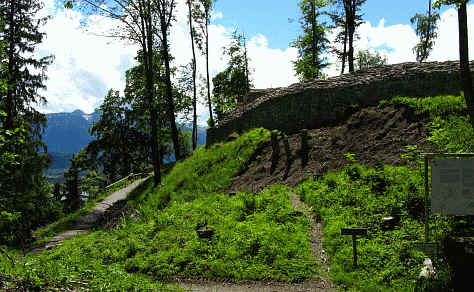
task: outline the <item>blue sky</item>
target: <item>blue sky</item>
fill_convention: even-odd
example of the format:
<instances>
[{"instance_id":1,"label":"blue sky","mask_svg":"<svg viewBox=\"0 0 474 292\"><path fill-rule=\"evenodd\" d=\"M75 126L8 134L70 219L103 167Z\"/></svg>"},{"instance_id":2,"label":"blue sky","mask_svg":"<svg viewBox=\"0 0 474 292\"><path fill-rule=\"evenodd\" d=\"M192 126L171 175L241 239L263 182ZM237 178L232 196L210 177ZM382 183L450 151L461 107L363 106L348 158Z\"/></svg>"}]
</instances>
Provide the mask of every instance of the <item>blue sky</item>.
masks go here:
<instances>
[{"instance_id":1,"label":"blue sky","mask_svg":"<svg viewBox=\"0 0 474 292\"><path fill-rule=\"evenodd\" d=\"M215 20L214 23L228 27L233 26L237 27L248 36L251 37L261 34L266 36L271 47L275 48L284 49L295 39L300 30L298 20L301 15L295 0L275 0L271 1L259 0L218 0L215 4L215 11L221 11L224 18ZM367 0L362 7L363 20L368 21L373 25L378 23L384 17L386 25L401 24L410 24L410 18L417 13L426 13L428 6L428 1L420 0ZM439 11L443 12L449 8L449 7L444 7ZM290 18L296 20L292 23L287 22Z\"/></svg>"},{"instance_id":2,"label":"blue sky","mask_svg":"<svg viewBox=\"0 0 474 292\"><path fill-rule=\"evenodd\" d=\"M63 10L61 0L42 0L46 6L41 13L51 17L44 29L47 37L37 50L40 55L55 55L54 63L48 67L47 90L41 93L47 98L48 103L37 107L43 112L71 112L77 109L90 113L102 103L108 89L123 90L125 85L125 71L135 64L134 58L139 47L135 44L97 36L119 26L120 22L95 15L85 15L79 10ZM222 47L229 45L231 32L236 28L245 34L248 40L248 53L250 60L251 77L255 88L284 87L299 81L294 73L293 64L297 57L297 49L289 47L289 43L295 39L300 31L298 22L299 12L296 0L218 0L215 6L212 23L209 28L210 40L210 78L225 69L227 61L223 55ZM387 58L389 64L416 61L412 49L419 41L409 20L415 13L424 13L427 8L427 0L368 0L363 7L364 21L357 30L360 37L355 44L355 51L368 49L373 52L378 52ZM438 38L428 61L458 60L457 13L453 7L443 7L440 12L441 18L438 24ZM176 0L178 4L176 10L176 20L173 24L170 36L170 46L174 61L173 66L188 64L192 55L187 20L187 10L184 0ZM468 5L468 19L470 47L470 57L474 60L474 0ZM329 76L339 75L339 64L333 55L325 55L331 64L324 72ZM201 124L205 124L209 116L202 97L198 106L198 119ZM198 74L205 75L205 58L198 53ZM327 33L327 37L332 40L337 31ZM296 20L292 23L288 22L289 17ZM85 22L87 27L81 27Z\"/></svg>"}]
</instances>

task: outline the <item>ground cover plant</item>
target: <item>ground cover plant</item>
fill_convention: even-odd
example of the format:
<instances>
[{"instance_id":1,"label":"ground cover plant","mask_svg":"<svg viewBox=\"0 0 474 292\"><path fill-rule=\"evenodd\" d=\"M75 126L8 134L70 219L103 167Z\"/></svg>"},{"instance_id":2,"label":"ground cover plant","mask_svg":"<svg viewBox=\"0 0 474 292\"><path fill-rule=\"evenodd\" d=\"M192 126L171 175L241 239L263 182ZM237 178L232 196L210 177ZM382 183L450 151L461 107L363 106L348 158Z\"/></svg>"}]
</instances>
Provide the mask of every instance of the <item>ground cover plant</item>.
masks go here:
<instances>
[{"instance_id":1,"label":"ground cover plant","mask_svg":"<svg viewBox=\"0 0 474 292\"><path fill-rule=\"evenodd\" d=\"M424 229L423 220L424 205L423 196L423 178L418 170L413 170L403 167L381 166L375 169L369 169L354 163L337 172L331 172L319 179L309 179L298 187L298 195L313 208L325 227L324 244L331 258L332 275L335 281L353 290L360 291L413 291L425 256L412 248L413 242L422 242ZM358 268L353 268L352 257L352 240L350 236L341 236L341 228L360 226L368 227L368 236L358 238ZM436 241L441 241L448 225L447 220L433 215L431 219L432 225L432 238ZM384 225L383 217L390 216L396 209L401 210L401 220L399 225L392 229Z\"/></svg>"},{"instance_id":2,"label":"ground cover plant","mask_svg":"<svg viewBox=\"0 0 474 292\"><path fill-rule=\"evenodd\" d=\"M379 106L393 105L400 106L408 106L414 111L416 115L428 117L428 122L425 126L430 130L430 137L427 139L434 145L437 152L447 152L451 153L462 152L474 152L474 133L472 127L469 123L469 118L466 112L466 103L463 95L458 96L448 95L446 96L441 96L421 98L400 97L396 97L390 100L382 101Z\"/></svg>"},{"instance_id":3,"label":"ground cover plant","mask_svg":"<svg viewBox=\"0 0 474 292\"><path fill-rule=\"evenodd\" d=\"M260 193L225 193L234 175L245 170L251 159L258 151L259 146L269 135L269 130L255 129L232 142L214 145L210 149L200 148L189 158L176 164L169 174L164 177L162 186L153 189L149 181L142 187L143 193L133 195L133 204L137 209L138 218L123 219L117 228L106 231L99 230L86 235L64 241L62 245L37 255L27 255L21 264L7 267L7 259L2 259L0 273L23 279L30 279L40 287L61 285L81 281L87 283L87 288L98 289L110 289L128 287L153 286L178 277L195 278L213 278L233 280L248 279L256 280L265 279L288 281L299 281L315 276L315 269L311 254L311 244L308 237L309 223L305 216L291 205L289 198L290 188L276 185ZM210 239L198 237L196 229L203 226L214 229L214 234Z\"/></svg>"},{"instance_id":4,"label":"ground cover plant","mask_svg":"<svg viewBox=\"0 0 474 292\"><path fill-rule=\"evenodd\" d=\"M363 291L412 291L421 287L438 291L447 291L455 286L456 267L449 265L449 252L446 243L459 226L466 228L468 220L463 216L442 216L435 214L430 215L431 240L442 244L441 256L434 259L437 270L436 277L427 282L416 282L425 255L413 249L412 243L424 241L424 178L421 164L414 168L385 166L381 165L371 169L355 164L346 166L343 170L331 172L320 178L309 179L298 187L298 193L315 211L325 225L324 243L331 257L332 263L332 276L337 282L352 290ZM463 96L438 96L427 98L418 98L398 97L391 100L381 102L381 106L392 105L410 107L420 119L425 119L430 133L428 140L437 152L472 152L474 148L474 134L465 113L465 104ZM358 239L359 266L356 270L352 265L352 248L350 236L341 236L341 228L363 226L368 227L368 236ZM393 230L385 225L383 219L393 213L402 213L400 223ZM403 157L416 161L421 161L417 155L423 149L418 149L416 145L407 145L408 154L404 152ZM348 154L353 162L358 158Z\"/></svg>"},{"instance_id":5,"label":"ground cover plant","mask_svg":"<svg viewBox=\"0 0 474 292\"><path fill-rule=\"evenodd\" d=\"M32 244L33 245L39 244L48 240L54 236L71 228L75 226L80 216L86 214L100 202L110 195L116 191L121 189L125 187L134 181L137 177L132 177L121 180L109 188L103 190L100 195L90 200L86 201L85 205L78 210L63 217L57 221L40 228L33 233L36 239Z\"/></svg>"}]
</instances>

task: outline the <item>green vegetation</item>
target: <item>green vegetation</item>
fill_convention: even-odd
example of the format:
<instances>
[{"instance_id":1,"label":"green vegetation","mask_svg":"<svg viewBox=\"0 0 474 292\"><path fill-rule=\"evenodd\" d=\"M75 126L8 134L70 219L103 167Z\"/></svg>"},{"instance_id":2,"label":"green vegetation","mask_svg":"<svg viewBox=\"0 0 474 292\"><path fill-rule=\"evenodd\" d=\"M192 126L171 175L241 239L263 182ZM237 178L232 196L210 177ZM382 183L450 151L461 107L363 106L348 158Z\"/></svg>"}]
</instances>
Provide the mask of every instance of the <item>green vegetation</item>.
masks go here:
<instances>
[{"instance_id":1,"label":"green vegetation","mask_svg":"<svg viewBox=\"0 0 474 292\"><path fill-rule=\"evenodd\" d=\"M117 227L107 231L98 231L64 241L62 245L36 255L26 255L22 264L13 265L5 254L0 255L0 274L23 281L32 287L71 287L79 284L88 289L105 289L159 287L167 281L178 278L196 278L242 280L273 280L295 282L317 277L317 269L311 255L311 245L308 234L309 223L306 217L292 206L288 195L295 190L277 184L257 194L244 192L226 194L234 176L245 171L260 153L262 142L270 136L270 132L263 129L255 129L230 142L216 144L208 149L202 147L193 152L192 156L175 164L164 177L162 185L154 189L152 179L146 181L130 194L128 203L136 209L136 215L122 220ZM329 172L322 177L309 179L296 188L296 192L314 211L325 227L323 243L331 259L331 275L334 281L351 291L412 291L419 288L445 290L452 288L457 267L451 264L452 253L446 244L453 234L468 225L462 216L430 215L431 240L441 244L441 255L433 259L437 274L428 281L417 280L425 255L413 248L413 243L424 241L424 178L420 168L395 167L380 165L372 169L359 165L355 154L347 153L346 157L352 162L342 170ZM464 119L464 103L461 97L446 96L422 99L397 97L381 105L409 106L424 120L431 134L428 139L441 151L469 151L472 144L461 144L456 141L473 141L473 131L457 131L469 127L468 121ZM351 236L341 236L341 228L363 226L368 228L368 235L358 238L358 268L353 268ZM65 220L50 226L40 234L50 235L66 227L69 221ZM210 238L199 238L197 230L204 227L211 229L214 233ZM401 221L390 224L383 218L399 213ZM9 249L8 253L14 258L18 257L19 251ZM412 152L420 151L416 145L407 145Z\"/></svg>"},{"instance_id":2,"label":"green vegetation","mask_svg":"<svg viewBox=\"0 0 474 292\"><path fill-rule=\"evenodd\" d=\"M423 241L424 227L424 177L420 169L411 169L404 167L378 166L374 169L369 169L354 163L337 172L331 172L318 179L311 179L298 186L298 194L313 208L325 227L324 242L332 261L332 275L336 282L356 291L413 291L417 285L422 285L426 289L437 289L446 290L453 285L453 268L446 264L451 253L444 245L449 236L456 232L456 226L466 227L466 220L461 216L441 216L434 214L430 215L431 240L442 244L442 256L435 259L435 265L438 272L435 278L426 283L416 282L424 257L422 253L413 249L412 243ZM439 96L427 98L416 98L398 97L391 100L381 102L381 106L394 105L403 105L412 108L417 115L429 117L426 127L431 131L428 139L438 152L468 152L474 150L474 135L468 117L464 116L465 104L463 96ZM363 226L368 227L368 236L358 238L358 268L354 269L352 263L352 248L350 236L340 236L341 228ZM387 228L382 219L400 211L401 209L401 221L395 229ZM417 147L408 145L408 149L417 150ZM353 155L345 154L354 159Z\"/></svg>"},{"instance_id":3,"label":"green vegetation","mask_svg":"<svg viewBox=\"0 0 474 292\"><path fill-rule=\"evenodd\" d=\"M126 179L125 179L118 182L106 190L105 190L98 196L93 199L87 201L83 207L72 213L71 213L55 222L37 230L36 229L35 236L37 237L37 241L33 245L49 240L52 237L73 227L77 224L77 221L81 215L85 215L89 211L108 196L116 191L121 189L132 183L135 179L131 177Z\"/></svg>"},{"instance_id":4,"label":"green vegetation","mask_svg":"<svg viewBox=\"0 0 474 292\"><path fill-rule=\"evenodd\" d=\"M126 269L131 272L149 273L161 279L171 278L176 276L188 278L219 278L239 280L244 279L258 280L269 279L288 281L298 281L310 277L314 270L310 252L310 244L307 234L309 223L305 217L296 212L289 199L289 189L281 186L275 186L259 194L241 193L231 197L221 194L197 198L188 202L173 202L161 212L150 214L146 224L135 224L132 234L141 234L134 239L136 246L129 252L135 255L126 261ZM211 240L198 238L195 230L201 222L206 222L210 228L214 229L214 236Z\"/></svg>"},{"instance_id":5,"label":"green vegetation","mask_svg":"<svg viewBox=\"0 0 474 292\"><path fill-rule=\"evenodd\" d=\"M465 109L466 105L463 95L459 96L448 95L446 96L441 96L422 98L400 97L395 97L389 100L384 100L380 102L380 106L397 105L404 105L409 107L414 110L415 114L420 115L427 115L432 118L439 116L445 116L449 114L460 114Z\"/></svg>"},{"instance_id":6,"label":"green vegetation","mask_svg":"<svg viewBox=\"0 0 474 292\"><path fill-rule=\"evenodd\" d=\"M404 105L412 108L417 115L424 115L429 117L429 122L425 125L430 131L430 136L427 140L434 144L436 152L447 152L451 153L462 152L474 152L474 134L473 129L469 123L469 117L465 115L466 109L466 103L463 95L459 96L450 96L441 96L425 98L419 98L397 97L390 100L381 102L380 106L393 105Z\"/></svg>"},{"instance_id":7,"label":"green vegetation","mask_svg":"<svg viewBox=\"0 0 474 292\"><path fill-rule=\"evenodd\" d=\"M232 113L243 101L243 99L253 86L250 80L250 74L248 66L249 59L247 55L247 46L245 37L241 34L234 30L232 34L232 40L228 47L223 47L224 53L228 59L227 68L217 74L212 80L214 87L212 91L213 96L212 101L215 107L216 121L221 121L228 115Z\"/></svg>"},{"instance_id":8,"label":"green vegetation","mask_svg":"<svg viewBox=\"0 0 474 292\"><path fill-rule=\"evenodd\" d=\"M342 172L331 172L319 179L310 179L299 186L298 193L304 201L308 203L313 208L325 227L325 232L323 242L331 258L332 268L331 272L335 281L357 291L413 291L416 279L420 271L424 256L421 252L413 250L410 243L422 240L424 227L422 219L424 210L423 191L423 178L417 170L412 170L402 167L395 168L390 166L380 167L376 169L368 169L357 164L353 164L346 167ZM368 228L368 236L358 238L358 268L354 270L352 262L352 244L350 236L341 236L341 228L351 227L363 226ZM390 230L385 230L382 217L389 216L396 207L402 208L402 214L400 227ZM440 217L433 221L433 230L435 240L440 240L446 224Z\"/></svg>"},{"instance_id":9,"label":"green vegetation","mask_svg":"<svg viewBox=\"0 0 474 292\"><path fill-rule=\"evenodd\" d=\"M0 272L17 278L28 279L42 287L46 285L57 286L78 281L88 283L87 288L96 289L132 287L141 283L149 285L178 277L195 278L201 277L227 279L269 279L287 281L300 281L314 276L315 268L311 253L311 246L308 235L309 223L305 216L295 210L289 199L291 189L277 185L258 194L249 193L225 194L232 181L232 177L245 170L263 140L269 137L269 130L255 129L236 140L225 144L218 144L209 149L199 148L186 160L177 163L164 179L161 187L153 189L151 179L141 186L141 192L132 193L133 205L137 206L138 220L126 219L116 228L109 231L98 231L79 237L64 241L63 245L37 255L27 255L22 264L11 267L3 256ZM214 230L212 239L199 238L195 229L203 224Z\"/></svg>"},{"instance_id":10,"label":"green vegetation","mask_svg":"<svg viewBox=\"0 0 474 292\"><path fill-rule=\"evenodd\" d=\"M29 1L1 2L0 9L2 16L0 22L0 244L6 244L20 246L26 245L31 240L31 230L40 226L58 219L62 216L61 206L50 197L51 189L42 173L49 163L49 158L44 153L45 147L41 140L42 130L46 121L45 116L36 110L34 104L41 104L45 102L45 98L37 93L46 86L42 83L46 77L44 73L47 67L52 61L52 56L46 56L41 57L29 53L34 51L36 46L41 43L45 34L39 27L46 22L46 17L36 17L36 12L40 10L42 6L41 1ZM33 66L36 70L30 70L26 67Z\"/></svg>"}]
</instances>

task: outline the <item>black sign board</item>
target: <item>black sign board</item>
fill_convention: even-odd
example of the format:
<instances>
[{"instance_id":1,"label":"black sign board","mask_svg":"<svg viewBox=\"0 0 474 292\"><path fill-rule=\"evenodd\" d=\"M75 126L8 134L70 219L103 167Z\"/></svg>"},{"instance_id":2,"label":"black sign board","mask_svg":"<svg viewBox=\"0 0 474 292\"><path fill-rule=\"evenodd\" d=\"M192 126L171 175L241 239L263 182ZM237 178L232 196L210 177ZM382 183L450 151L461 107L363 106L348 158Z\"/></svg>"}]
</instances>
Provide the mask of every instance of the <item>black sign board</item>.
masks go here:
<instances>
[{"instance_id":1,"label":"black sign board","mask_svg":"<svg viewBox=\"0 0 474 292\"><path fill-rule=\"evenodd\" d=\"M367 228L357 227L353 228L342 228L341 230L341 234L344 235L367 235Z\"/></svg>"},{"instance_id":2,"label":"black sign board","mask_svg":"<svg viewBox=\"0 0 474 292\"><path fill-rule=\"evenodd\" d=\"M414 243L413 245L414 249L415 249L419 250L423 252L428 256L432 258L437 256L439 253L439 248L438 243Z\"/></svg>"}]
</instances>

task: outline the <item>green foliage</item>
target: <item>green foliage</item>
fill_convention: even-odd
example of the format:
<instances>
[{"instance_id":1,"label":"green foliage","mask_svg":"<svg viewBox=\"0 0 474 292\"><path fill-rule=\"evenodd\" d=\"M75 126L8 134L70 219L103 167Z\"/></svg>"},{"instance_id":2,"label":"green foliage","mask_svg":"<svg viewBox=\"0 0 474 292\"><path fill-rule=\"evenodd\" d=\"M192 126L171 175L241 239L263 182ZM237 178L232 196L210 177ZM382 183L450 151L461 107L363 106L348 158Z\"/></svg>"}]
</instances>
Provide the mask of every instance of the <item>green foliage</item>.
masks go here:
<instances>
[{"instance_id":1,"label":"green foliage","mask_svg":"<svg viewBox=\"0 0 474 292\"><path fill-rule=\"evenodd\" d=\"M30 133L27 128L23 126L12 130L8 130L0 129L0 171L2 174L0 177L0 244L14 244L22 246L28 243L31 239L31 230L46 223L56 220L62 216L62 208L59 202L57 202L51 197L52 187L46 181L41 172L45 162L45 157L35 153L32 145Z\"/></svg>"},{"instance_id":2,"label":"green foliage","mask_svg":"<svg viewBox=\"0 0 474 292\"><path fill-rule=\"evenodd\" d=\"M91 142L84 150L81 166L83 170L88 169L98 172L99 166L110 182L127 175L131 172L139 172L151 162L152 127L150 107L157 116L156 124L159 131L158 142L160 147L159 162L163 157L172 155L172 133L168 123L168 104L165 98L166 85L164 79L163 54L153 50L153 63L152 67L155 72L153 82L154 86L153 95L151 101L146 98L146 91L144 77L144 60L143 51L138 51L136 58L138 65L126 71L126 85L123 96L119 96L119 92L111 89L108 93L99 109L101 113L100 119L90 130L91 135L95 136L96 140ZM191 99L189 95L189 68L183 67L172 89L173 99L176 113L187 115L191 104ZM179 137L182 150L188 149L188 138ZM172 70L173 75L177 70Z\"/></svg>"},{"instance_id":3,"label":"green foliage","mask_svg":"<svg viewBox=\"0 0 474 292\"><path fill-rule=\"evenodd\" d=\"M106 183L106 178L104 174L99 173L95 170L88 170L85 176L82 180L81 188L84 192L88 194L88 199L93 199L100 194L102 189L104 188Z\"/></svg>"},{"instance_id":4,"label":"green foliage","mask_svg":"<svg viewBox=\"0 0 474 292\"><path fill-rule=\"evenodd\" d=\"M328 5L328 1L316 0L301 0L298 5L303 15L300 20L301 27L303 30L303 34L297 37L295 41L290 44L293 47L298 49L298 59L293 62L295 70L301 81L305 81L315 78L323 77L322 70L328 66L327 58L321 56L326 52L329 41L326 36L327 31L329 27L325 22L320 22L319 19L323 14L321 10Z\"/></svg>"},{"instance_id":5,"label":"green foliage","mask_svg":"<svg viewBox=\"0 0 474 292\"><path fill-rule=\"evenodd\" d=\"M459 96L442 96L419 98L397 97L387 101L381 101L380 106L391 105L404 105L413 109L417 115L429 115L430 121L426 126L430 131L430 136L427 140L431 142L434 146L436 151L441 153L446 152L454 153L459 152L474 152L474 132L470 124L469 117L465 115L466 103L463 95Z\"/></svg>"},{"instance_id":6,"label":"green foliage","mask_svg":"<svg viewBox=\"0 0 474 292\"><path fill-rule=\"evenodd\" d=\"M141 155L148 153L147 148L149 141L136 125L134 120L130 118L129 111L126 105L123 98L119 96L119 91L109 90L104 102L100 107L101 115L100 120L94 124L90 131L91 135L95 136L97 140L91 141L85 150L87 152L86 157L90 153L98 166L102 167L104 173L109 181L116 181L118 178L127 176L132 170L139 168L144 159ZM92 169L97 168L94 164Z\"/></svg>"},{"instance_id":7,"label":"green foliage","mask_svg":"<svg viewBox=\"0 0 474 292\"><path fill-rule=\"evenodd\" d=\"M264 139L270 136L269 131L262 129L257 129L251 131L234 141L227 143L223 146L219 144L215 144L208 150L202 147L196 150L190 158L176 164L171 171L163 180L163 185L159 191L150 197L151 203L147 205L152 209L150 212L155 212L154 208L166 205L167 201L172 200L180 200L190 201L201 196L209 196L215 193L224 191L232 184L232 177L246 170L248 161L255 151L260 142Z\"/></svg>"},{"instance_id":8,"label":"green foliage","mask_svg":"<svg viewBox=\"0 0 474 292\"><path fill-rule=\"evenodd\" d=\"M289 199L291 189L277 185L258 194L244 192L231 196L221 193L231 185L231 177L246 169L259 144L270 135L269 131L257 128L229 143L213 145L210 149L198 148L189 159L176 163L164 180L164 186L154 189L150 181L146 182L140 190L142 194L136 193L132 195L138 214L139 220L124 219L117 228L107 231L99 231L64 241L63 245L37 255L27 255L21 265L7 267L6 261L1 261L0 272L17 277L30 279L39 286L63 287L74 281L85 282L87 288L94 290L105 289L125 289L129 287L151 287L159 281L178 277L195 278L205 277L209 278L299 281L312 277L315 271L315 265L311 255L311 244L308 237L309 223L306 217L295 210ZM200 239L196 232L197 227L205 225L215 230L212 239Z\"/></svg>"},{"instance_id":9,"label":"green foliage","mask_svg":"<svg viewBox=\"0 0 474 292\"><path fill-rule=\"evenodd\" d=\"M61 248L51 250L39 255L28 255L23 259L23 263L9 267L0 254L0 274L6 274L21 280L23 286L27 282L28 288L24 291L51 291L55 288L70 288L76 290L88 289L94 291L131 291L156 289L160 291L180 291L175 285L165 285L143 274L125 272L123 263L117 261L128 248L129 240L122 240L117 242L116 238L112 238L104 232L97 232L88 236L78 237L65 241Z\"/></svg>"},{"instance_id":10,"label":"green foliage","mask_svg":"<svg viewBox=\"0 0 474 292\"><path fill-rule=\"evenodd\" d=\"M355 69L361 71L367 71L368 68L377 66L386 65L387 63L387 58L381 56L377 51L374 55L367 49L368 50L364 50L358 51L356 67Z\"/></svg>"},{"instance_id":11,"label":"green foliage","mask_svg":"<svg viewBox=\"0 0 474 292\"><path fill-rule=\"evenodd\" d=\"M438 152L453 153L470 153L474 152L474 132L470 122L469 117L454 115L450 115L446 118L436 117L430 125L431 136L427 139L434 144Z\"/></svg>"},{"instance_id":12,"label":"green foliage","mask_svg":"<svg viewBox=\"0 0 474 292\"><path fill-rule=\"evenodd\" d=\"M416 25L416 35L420 38L420 42L412 49L416 54L416 59L418 62L422 62L426 60L431 52L434 45L434 41L437 37L437 23L440 19L439 13L431 14L431 6L427 15L417 14L410 19L411 23Z\"/></svg>"},{"instance_id":13,"label":"green foliage","mask_svg":"<svg viewBox=\"0 0 474 292\"><path fill-rule=\"evenodd\" d=\"M461 4L462 3L467 3L471 0L436 0L434 4L433 3L433 7L438 8L439 8L443 5L450 5L454 4L455 5L459 8L459 7Z\"/></svg>"},{"instance_id":14,"label":"green foliage","mask_svg":"<svg viewBox=\"0 0 474 292\"><path fill-rule=\"evenodd\" d=\"M294 214L294 209L289 200L289 189L281 186L276 186L259 194L241 193L230 198L226 195L219 194L196 198L187 202L173 201L161 212L153 214L148 223L143 235L147 240L141 239L134 250L128 252L130 259L126 260L127 271L137 271L151 274L158 278L167 279L177 276L181 277L228 278L237 280L244 279L258 280L271 279L286 281L298 281L310 277L314 270L310 252L310 243L307 237L308 221L304 216ZM195 232L196 226L200 222L205 222L215 230L212 239L200 239Z\"/></svg>"},{"instance_id":15,"label":"green foliage","mask_svg":"<svg viewBox=\"0 0 474 292\"><path fill-rule=\"evenodd\" d=\"M31 230L39 226L58 219L62 215L61 207L51 196L51 188L43 175L43 170L49 165L49 159L45 153L46 149L41 140L42 129L45 125L46 120L44 115L35 110L36 105L47 100L37 92L45 87L43 83L46 78L44 73L47 67L52 61L52 56L39 57L31 53L37 45L41 43L45 34L40 27L46 22L47 17L38 17L37 13L44 5L39 1L28 1L20 0L11 2L3 1L0 8L2 16L0 23L0 200L0 244L7 244L22 247L31 240Z\"/></svg>"},{"instance_id":16,"label":"green foliage","mask_svg":"<svg viewBox=\"0 0 474 292\"><path fill-rule=\"evenodd\" d=\"M134 177L129 177L118 182L114 184L110 187L106 189L102 188L98 192L95 197L89 198L81 208L54 222L35 231L35 235L37 239L37 241L33 243L33 245L49 240L50 238L75 226L80 216L85 214L97 205L97 204L116 191L121 189L125 187L134 181Z\"/></svg>"},{"instance_id":17,"label":"green foliage","mask_svg":"<svg viewBox=\"0 0 474 292\"><path fill-rule=\"evenodd\" d=\"M397 105L405 105L413 109L417 115L428 115L432 118L438 116L444 116L450 113L455 113L459 114L465 109L466 105L463 95L459 96L448 95L446 96L440 96L420 98L400 97L395 97L389 100L384 100L380 102L380 106Z\"/></svg>"},{"instance_id":18,"label":"green foliage","mask_svg":"<svg viewBox=\"0 0 474 292\"><path fill-rule=\"evenodd\" d=\"M344 155L349 161L354 162L355 162L355 154L353 153L345 153Z\"/></svg>"},{"instance_id":19,"label":"green foliage","mask_svg":"<svg viewBox=\"0 0 474 292\"><path fill-rule=\"evenodd\" d=\"M350 290L365 291L413 291L424 257L422 253L414 250L409 245L413 242L419 241L424 229L422 218L415 212L418 205L412 205L422 199L424 190L423 178L417 170L411 170L404 167L392 167L388 166L370 169L354 164L346 167L342 172L331 172L319 179L311 179L298 186L298 193L304 201L308 203L321 219L325 229L323 243L331 257L332 275L335 280ZM368 228L368 237L358 237L357 247L359 268L354 269L352 263L352 245L350 236L341 236L341 227L364 226ZM400 227L390 230L383 227L382 218L391 214L396 207L402 210L402 215ZM441 240L446 232L445 219L433 215L430 219L432 223L432 231L435 241ZM423 212L424 205L420 205Z\"/></svg>"},{"instance_id":20,"label":"green foliage","mask_svg":"<svg viewBox=\"0 0 474 292\"><path fill-rule=\"evenodd\" d=\"M212 80L214 86L213 91L213 96L212 101L215 106L215 111L218 121L222 120L225 116L229 114L243 101L243 97L247 94L252 86L250 79L250 75L248 67L248 61L245 38L235 30L232 34L232 41L228 48L224 47L224 53L228 58L228 65L226 69L215 76Z\"/></svg>"}]
</instances>

